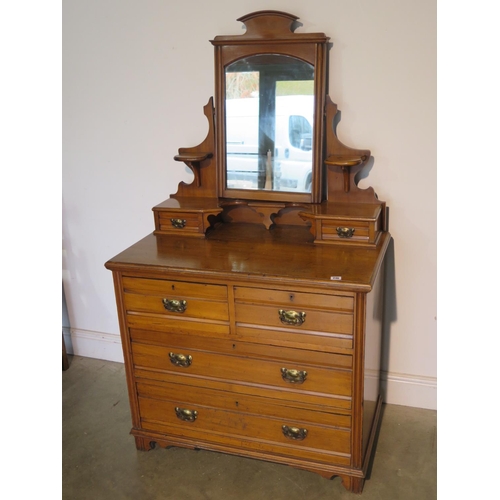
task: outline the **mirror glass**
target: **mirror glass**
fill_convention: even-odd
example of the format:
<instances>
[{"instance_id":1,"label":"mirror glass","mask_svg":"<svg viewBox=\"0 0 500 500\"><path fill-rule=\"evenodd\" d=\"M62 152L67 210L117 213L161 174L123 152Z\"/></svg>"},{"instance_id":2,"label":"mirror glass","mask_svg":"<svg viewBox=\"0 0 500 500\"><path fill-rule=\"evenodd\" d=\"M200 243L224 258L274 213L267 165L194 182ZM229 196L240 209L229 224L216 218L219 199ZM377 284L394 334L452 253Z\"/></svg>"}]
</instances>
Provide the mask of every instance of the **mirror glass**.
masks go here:
<instances>
[{"instance_id":1,"label":"mirror glass","mask_svg":"<svg viewBox=\"0 0 500 500\"><path fill-rule=\"evenodd\" d=\"M311 193L314 110L314 66L294 57L271 54L250 56L232 63L225 68L226 188L307 193Z\"/></svg>"}]
</instances>

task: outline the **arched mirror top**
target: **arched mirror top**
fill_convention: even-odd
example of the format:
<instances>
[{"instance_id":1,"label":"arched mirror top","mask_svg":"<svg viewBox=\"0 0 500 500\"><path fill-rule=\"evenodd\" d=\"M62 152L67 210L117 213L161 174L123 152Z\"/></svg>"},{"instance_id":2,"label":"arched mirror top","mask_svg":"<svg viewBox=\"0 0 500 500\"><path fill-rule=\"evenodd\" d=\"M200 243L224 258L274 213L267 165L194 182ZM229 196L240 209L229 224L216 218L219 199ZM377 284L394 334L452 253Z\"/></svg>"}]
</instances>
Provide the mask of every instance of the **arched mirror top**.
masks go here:
<instances>
[{"instance_id":1,"label":"arched mirror top","mask_svg":"<svg viewBox=\"0 0 500 500\"><path fill-rule=\"evenodd\" d=\"M294 33L298 24L296 16L277 11L260 11L237 19L245 24L246 30L242 35L216 36L212 42L215 47L216 119L218 191L219 197L307 203L318 203L322 196L322 175L324 124L323 116L326 90L326 54L328 37L321 33Z\"/></svg>"}]
</instances>

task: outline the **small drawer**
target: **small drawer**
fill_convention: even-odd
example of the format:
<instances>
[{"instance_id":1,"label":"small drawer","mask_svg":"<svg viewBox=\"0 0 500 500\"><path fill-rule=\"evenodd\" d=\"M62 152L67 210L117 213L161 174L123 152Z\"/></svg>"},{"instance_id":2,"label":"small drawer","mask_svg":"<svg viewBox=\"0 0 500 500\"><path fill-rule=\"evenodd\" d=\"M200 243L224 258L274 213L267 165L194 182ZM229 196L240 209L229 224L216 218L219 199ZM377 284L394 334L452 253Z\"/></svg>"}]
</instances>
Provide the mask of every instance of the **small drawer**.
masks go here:
<instances>
[{"instance_id":1,"label":"small drawer","mask_svg":"<svg viewBox=\"0 0 500 500\"><path fill-rule=\"evenodd\" d=\"M297 332L306 331L320 333L341 334L349 336L353 335L354 320L352 314L331 312L288 304L276 305L258 305L237 303L235 307L237 328L240 326L258 325L275 329L281 329L292 330Z\"/></svg>"},{"instance_id":2,"label":"small drawer","mask_svg":"<svg viewBox=\"0 0 500 500\"><path fill-rule=\"evenodd\" d=\"M380 219L373 221L354 221L346 219L346 220L333 221L323 220L321 226L321 239L324 241L335 241L339 243L345 243L354 242L370 244L375 244L380 230Z\"/></svg>"},{"instance_id":3,"label":"small drawer","mask_svg":"<svg viewBox=\"0 0 500 500\"><path fill-rule=\"evenodd\" d=\"M263 416L223 410L212 405L206 406L199 404L187 404L181 399L177 401L168 401L139 397L141 428L174 436L193 438L202 441L236 446L249 449L256 448L262 451L301 458L312 458L318 460L347 465L350 460L350 430L324 426L297 418L292 412L287 418L271 418Z\"/></svg>"},{"instance_id":4,"label":"small drawer","mask_svg":"<svg viewBox=\"0 0 500 500\"><path fill-rule=\"evenodd\" d=\"M350 399L352 388L352 370L346 369L314 365L314 352L309 357L308 362L303 362L284 359L279 359L280 349L269 347L269 352L275 355L278 359L262 359L227 355L214 352L200 351L179 346L166 347L132 342L132 348L134 367L139 370L149 370L161 372L171 372L196 377L260 386L279 388L288 393L291 398L300 399L300 394L320 394L327 396Z\"/></svg>"},{"instance_id":5,"label":"small drawer","mask_svg":"<svg viewBox=\"0 0 500 500\"><path fill-rule=\"evenodd\" d=\"M245 287L235 287L235 305L236 333L241 340L260 343L328 352L334 352L340 349L352 349L354 325L354 295L349 293L332 295Z\"/></svg>"},{"instance_id":6,"label":"small drawer","mask_svg":"<svg viewBox=\"0 0 500 500\"><path fill-rule=\"evenodd\" d=\"M229 317L226 286L220 285L212 285L162 280L123 277L124 301L125 307L128 313L145 313L160 314L177 318L192 318L213 320L228 321Z\"/></svg>"},{"instance_id":7,"label":"small drawer","mask_svg":"<svg viewBox=\"0 0 500 500\"><path fill-rule=\"evenodd\" d=\"M186 212L159 212L157 220L157 229L159 232L180 233L203 233L202 228L203 225L199 214Z\"/></svg>"},{"instance_id":8,"label":"small drawer","mask_svg":"<svg viewBox=\"0 0 500 500\"><path fill-rule=\"evenodd\" d=\"M309 212L301 212L300 216L311 224L311 231L315 238L315 243L375 248L377 244L386 221L384 203L359 203L352 204L346 203L324 202L320 205L315 207Z\"/></svg>"}]
</instances>

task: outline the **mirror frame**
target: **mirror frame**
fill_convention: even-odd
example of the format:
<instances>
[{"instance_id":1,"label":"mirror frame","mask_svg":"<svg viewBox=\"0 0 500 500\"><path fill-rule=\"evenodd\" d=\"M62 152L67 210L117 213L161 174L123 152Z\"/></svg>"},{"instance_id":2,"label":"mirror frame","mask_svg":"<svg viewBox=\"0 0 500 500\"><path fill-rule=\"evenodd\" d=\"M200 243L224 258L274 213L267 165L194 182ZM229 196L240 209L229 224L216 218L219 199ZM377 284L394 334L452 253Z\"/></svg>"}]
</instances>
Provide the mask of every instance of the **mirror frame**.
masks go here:
<instances>
[{"instance_id":1,"label":"mirror frame","mask_svg":"<svg viewBox=\"0 0 500 500\"><path fill-rule=\"evenodd\" d=\"M244 35L218 36L211 40L215 51L215 104L217 195L222 198L297 203L321 203L323 194L323 174L325 119L324 113L326 94L327 46L329 39L324 33L294 33L297 24L298 17L284 12L267 10L251 13L238 19L246 28ZM251 56L272 54L289 56L311 64L314 69L314 112L312 158L312 184L310 193L299 193L283 191L226 188L225 80L225 71L227 66L241 59Z\"/></svg>"}]
</instances>

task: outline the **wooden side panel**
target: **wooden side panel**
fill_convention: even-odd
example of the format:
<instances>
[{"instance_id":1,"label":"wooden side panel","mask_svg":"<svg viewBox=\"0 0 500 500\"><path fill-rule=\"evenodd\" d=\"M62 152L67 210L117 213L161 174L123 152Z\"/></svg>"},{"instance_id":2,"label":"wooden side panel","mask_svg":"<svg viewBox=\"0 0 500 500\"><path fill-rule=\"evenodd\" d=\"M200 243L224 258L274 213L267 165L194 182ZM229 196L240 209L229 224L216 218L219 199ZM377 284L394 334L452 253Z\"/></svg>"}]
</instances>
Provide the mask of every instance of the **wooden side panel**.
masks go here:
<instances>
[{"instance_id":1,"label":"wooden side panel","mask_svg":"<svg viewBox=\"0 0 500 500\"><path fill-rule=\"evenodd\" d=\"M368 445L370 434L380 392L381 356L382 334L383 330L384 290L384 277L385 266L382 265L372 290L367 296L366 315L364 387L363 396L364 402L363 425L362 441L363 443L363 453L365 453Z\"/></svg>"}]
</instances>

